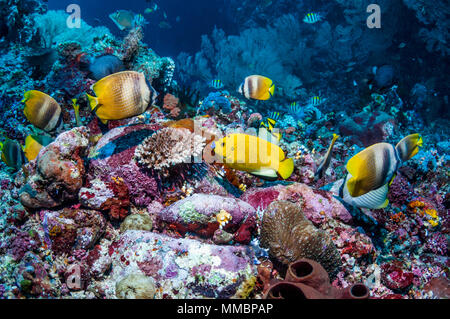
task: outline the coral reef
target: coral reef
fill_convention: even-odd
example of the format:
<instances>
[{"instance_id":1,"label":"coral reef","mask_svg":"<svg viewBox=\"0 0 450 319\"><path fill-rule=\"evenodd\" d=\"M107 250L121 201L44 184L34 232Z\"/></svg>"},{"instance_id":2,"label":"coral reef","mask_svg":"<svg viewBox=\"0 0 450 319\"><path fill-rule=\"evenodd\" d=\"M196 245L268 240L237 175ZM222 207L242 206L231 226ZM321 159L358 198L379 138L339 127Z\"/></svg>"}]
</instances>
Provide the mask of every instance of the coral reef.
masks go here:
<instances>
[{"instance_id":1,"label":"coral reef","mask_svg":"<svg viewBox=\"0 0 450 319\"><path fill-rule=\"evenodd\" d=\"M83 158L86 154L89 143L88 137L89 131L86 127L79 127L63 133L52 143L42 150L36 160L28 163L23 173L23 185L19 191L20 200L23 205L30 208L48 208L55 207L75 199L82 185L85 172L84 162Z\"/></svg>"},{"instance_id":2,"label":"coral reef","mask_svg":"<svg viewBox=\"0 0 450 319\"><path fill-rule=\"evenodd\" d=\"M264 212L261 229L261 243L263 247L269 248L269 254L285 266L299 258L309 258L318 262L325 268L333 279L340 270L341 261L339 253L330 237L325 232L318 229L303 215L301 207L286 201L274 201L266 208Z\"/></svg>"},{"instance_id":3,"label":"coral reef","mask_svg":"<svg viewBox=\"0 0 450 319\"><path fill-rule=\"evenodd\" d=\"M400 1L379 0L382 28L367 26L367 2L361 1L228 0L208 3L208 9L218 13L195 21L181 5L152 12L143 13L126 30L107 29L97 11L84 3L80 29L67 26L69 16L60 3L35 0L4 0L0 2L0 138L2 149L0 164L0 299L120 299L299 298L449 299L448 245L449 239L450 176L448 91L449 9L445 1L406 0ZM379 209L354 208L330 190L347 175L347 161L366 147L378 142L395 143L414 132L421 135L420 151L399 168L388 189L389 206ZM277 144L295 165L289 179L270 181L217 162L215 152L217 140L231 133L255 134L268 117L281 136ZM105 76L124 70L141 72L156 91L145 112L135 117L105 122L92 109L85 93L92 95L93 85ZM37 90L51 96L62 107L57 129L47 133L34 126L24 114L24 91ZM269 100L249 100L236 89L251 74L269 77L276 87ZM9 150L4 141L11 138L27 152L31 149L29 135L53 140L50 144L36 150L37 157L28 161L15 161L21 154L20 146ZM315 173L329 154L329 165L320 178ZM328 153L334 134L341 135ZM211 23L207 28L197 28L197 22ZM156 52L166 52L177 59L159 56ZM243 155L259 154L258 147ZM203 34L193 39L190 31ZM189 4L192 10L198 8L195 1Z\"/></svg>"},{"instance_id":4,"label":"coral reef","mask_svg":"<svg viewBox=\"0 0 450 319\"><path fill-rule=\"evenodd\" d=\"M355 284L345 289L338 289L332 286L327 273L321 265L314 261L306 258L302 258L290 264L288 268L285 280L281 281L273 281L267 289L264 295L264 299L367 299L369 296L369 289L363 284Z\"/></svg>"},{"instance_id":5,"label":"coral reef","mask_svg":"<svg viewBox=\"0 0 450 319\"><path fill-rule=\"evenodd\" d=\"M256 271L252 262L252 252L244 246L219 246L206 244L190 239L174 239L170 237L146 231L128 230L113 245L112 256L113 264L112 281L121 282L133 273L140 280L132 280L128 279L124 282L125 288L115 292L121 294L126 293L128 285L133 285L137 291L149 291L145 287L149 281L142 276L154 279L156 293L154 298L229 298L235 295L239 289ZM114 289L106 291L107 295L114 293Z\"/></svg>"}]
</instances>

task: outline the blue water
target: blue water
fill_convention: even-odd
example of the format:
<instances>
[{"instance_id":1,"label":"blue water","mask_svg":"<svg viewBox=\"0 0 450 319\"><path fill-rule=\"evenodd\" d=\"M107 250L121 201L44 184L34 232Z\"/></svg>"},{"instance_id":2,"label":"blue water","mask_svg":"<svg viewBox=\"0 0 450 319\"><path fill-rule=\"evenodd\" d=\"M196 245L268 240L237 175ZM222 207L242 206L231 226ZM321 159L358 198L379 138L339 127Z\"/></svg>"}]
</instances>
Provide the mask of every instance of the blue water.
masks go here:
<instances>
[{"instance_id":1,"label":"blue water","mask_svg":"<svg viewBox=\"0 0 450 319\"><path fill-rule=\"evenodd\" d=\"M235 32L236 28L231 21L230 16L223 4L224 0L173 0L155 1L160 8L154 13L144 15L144 10L150 6L151 1L142 0L122 1L118 0L100 1L84 0L80 1L68 0L48 0L48 6L49 10L65 10L69 4L77 4L81 7L81 18L92 26L107 26L115 36L123 36L126 32L121 32L108 16L115 11L124 9L143 14L149 23L145 28L145 42L161 56L175 56L182 51L194 53L200 49L201 35L211 33L215 26L225 30L227 34ZM162 29L157 25L162 21L166 21L173 27L170 29ZM163 18L166 11L167 20ZM176 21L179 16L179 22Z\"/></svg>"}]
</instances>

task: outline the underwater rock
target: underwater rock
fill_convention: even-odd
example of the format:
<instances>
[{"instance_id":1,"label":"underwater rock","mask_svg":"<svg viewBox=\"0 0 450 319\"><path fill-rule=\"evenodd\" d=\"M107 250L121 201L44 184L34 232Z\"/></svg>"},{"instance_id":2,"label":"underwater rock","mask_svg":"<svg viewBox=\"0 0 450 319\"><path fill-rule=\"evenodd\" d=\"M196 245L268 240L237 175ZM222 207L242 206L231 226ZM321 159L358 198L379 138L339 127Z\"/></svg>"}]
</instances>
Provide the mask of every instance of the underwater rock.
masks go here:
<instances>
[{"instance_id":1,"label":"underwater rock","mask_svg":"<svg viewBox=\"0 0 450 319\"><path fill-rule=\"evenodd\" d=\"M43 226L46 240L53 251L59 254L68 253L78 249L87 249L92 248L105 231L106 227L106 220L100 212L92 210L86 210L65 208L59 211L41 211L40 214L43 221Z\"/></svg>"},{"instance_id":2,"label":"underwater rock","mask_svg":"<svg viewBox=\"0 0 450 319\"><path fill-rule=\"evenodd\" d=\"M351 137L350 141L355 144L366 147L379 142L383 142L393 135L396 124L395 118L384 112L379 111L367 112L363 111L363 112L358 113L351 117L347 116L340 122L338 127L339 131L342 136L349 136Z\"/></svg>"},{"instance_id":3,"label":"underwater rock","mask_svg":"<svg viewBox=\"0 0 450 319\"><path fill-rule=\"evenodd\" d=\"M215 195L201 194L194 194L194 195L178 201L163 210L156 215L157 227L161 230L167 228L172 229L176 229L179 233L184 234L187 232L194 233L205 238L212 238L216 230L221 226L223 230L229 233L235 233L244 222L248 220L252 226L251 230L256 230L256 211L251 205L241 200L233 198ZM224 222L220 218L221 215L228 216ZM243 238L245 241L249 238Z\"/></svg>"},{"instance_id":4,"label":"underwater rock","mask_svg":"<svg viewBox=\"0 0 450 319\"><path fill-rule=\"evenodd\" d=\"M286 186L281 185L265 188L254 188L247 191L242 195L241 199L247 202L256 209L266 209L269 204L273 201L280 200L285 200L298 203L301 203L304 216L317 225L324 222L326 218L330 218L339 220L345 223L351 223L352 217L340 201L333 197L333 193L322 190L318 190L301 183L294 183Z\"/></svg>"},{"instance_id":5,"label":"underwater rock","mask_svg":"<svg viewBox=\"0 0 450 319\"><path fill-rule=\"evenodd\" d=\"M80 203L89 208L107 211L112 219L123 219L128 215L130 203L129 196L129 190L122 178L118 178L112 177L111 181L106 183L98 179L88 182L86 187L81 188L79 194Z\"/></svg>"},{"instance_id":6,"label":"underwater rock","mask_svg":"<svg viewBox=\"0 0 450 319\"><path fill-rule=\"evenodd\" d=\"M112 129L102 137L94 148L90 150L89 159L88 184L92 185L89 197L95 196L88 200L83 198L84 204L100 207L109 198L108 194L112 194L105 187L100 185L100 181L107 185L115 180L121 179L128 189L130 201L137 206L146 206L154 199L158 197L158 186L155 179L142 172L133 159L136 147L146 138L154 133L153 126L141 124L130 126L123 126ZM95 191L96 185L98 185L99 190ZM82 199L83 194L79 193Z\"/></svg>"},{"instance_id":7,"label":"underwater rock","mask_svg":"<svg viewBox=\"0 0 450 319\"><path fill-rule=\"evenodd\" d=\"M261 229L261 246L269 249L269 255L281 264L282 269L292 262L300 258L309 258L321 264L328 272L330 278L334 278L340 270L342 266L341 257L330 236L324 231L315 227L303 214L301 206L287 201L274 201L266 208L264 212Z\"/></svg>"},{"instance_id":8,"label":"underwater rock","mask_svg":"<svg viewBox=\"0 0 450 319\"><path fill-rule=\"evenodd\" d=\"M39 156L25 166L24 171L26 177L26 183L19 191L20 202L25 206L32 209L41 208L52 208L77 198L78 192L82 185L85 172L84 162L82 158L86 155L86 151L89 144L88 136L90 131L85 127L78 127L58 135L55 141L40 151Z\"/></svg>"},{"instance_id":9,"label":"underwater rock","mask_svg":"<svg viewBox=\"0 0 450 319\"><path fill-rule=\"evenodd\" d=\"M121 280L116 283L116 294L117 298L122 299L154 299L155 293L156 293L154 280L151 278L139 273L131 273Z\"/></svg>"},{"instance_id":10,"label":"underwater rock","mask_svg":"<svg viewBox=\"0 0 450 319\"><path fill-rule=\"evenodd\" d=\"M242 285L252 276L256 275L256 268L253 264L253 252L249 246L220 246L202 243L196 240L188 239L176 239L163 235L145 231L129 230L122 234L119 239L110 246L110 253L113 263L112 273L110 278L115 283L119 282L131 274L142 274L154 280L156 291L155 298L186 298L190 299L209 298L232 298L239 290ZM110 291L107 293L116 295L117 292Z\"/></svg>"},{"instance_id":11,"label":"underwater rock","mask_svg":"<svg viewBox=\"0 0 450 319\"><path fill-rule=\"evenodd\" d=\"M20 294L28 297L32 296L34 297L51 298L60 297L61 293L59 278L50 277L47 266L48 266L39 256L31 252L27 252L25 255L14 268L14 276L17 287L20 289Z\"/></svg>"}]
</instances>

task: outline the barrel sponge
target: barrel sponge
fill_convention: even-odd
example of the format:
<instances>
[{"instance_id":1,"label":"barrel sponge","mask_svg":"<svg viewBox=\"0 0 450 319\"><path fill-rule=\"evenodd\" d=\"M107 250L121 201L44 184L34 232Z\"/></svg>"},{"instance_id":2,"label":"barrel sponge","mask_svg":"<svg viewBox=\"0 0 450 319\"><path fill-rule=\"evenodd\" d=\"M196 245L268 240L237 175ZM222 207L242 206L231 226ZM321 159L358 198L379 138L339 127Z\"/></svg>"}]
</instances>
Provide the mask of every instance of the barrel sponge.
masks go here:
<instances>
[{"instance_id":1,"label":"barrel sponge","mask_svg":"<svg viewBox=\"0 0 450 319\"><path fill-rule=\"evenodd\" d=\"M154 299L156 291L155 284L153 279L142 274L136 273L131 273L116 283L116 297L120 299Z\"/></svg>"},{"instance_id":2,"label":"barrel sponge","mask_svg":"<svg viewBox=\"0 0 450 319\"><path fill-rule=\"evenodd\" d=\"M328 234L324 231L316 228L304 215L300 205L285 201L274 201L265 209L263 217L261 231L261 245L269 250L269 255L277 261L286 266L300 258L309 258L321 264L327 271L331 279L334 278L340 270L342 264L339 252Z\"/></svg>"}]
</instances>

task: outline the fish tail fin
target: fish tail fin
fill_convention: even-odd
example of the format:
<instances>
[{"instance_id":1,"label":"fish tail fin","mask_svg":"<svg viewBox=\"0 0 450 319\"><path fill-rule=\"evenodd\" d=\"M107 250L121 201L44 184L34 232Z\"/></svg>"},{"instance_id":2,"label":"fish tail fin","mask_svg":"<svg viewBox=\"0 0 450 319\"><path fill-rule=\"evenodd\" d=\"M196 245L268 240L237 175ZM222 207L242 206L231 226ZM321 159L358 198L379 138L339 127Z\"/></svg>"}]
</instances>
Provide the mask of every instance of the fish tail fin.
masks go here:
<instances>
[{"instance_id":1,"label":"fish tail fin","mask_svg":"<svg viewBox=\"0 0 450 319\"><path fill-rule=\"evenodd\" d=\"M275 85L272 83L271 87L269 89L270 96L273 96L274 95Z\"/></svg>"},{"instance_id":2,"label":"fish tail fin","mask_svg":"<svg viewBox=\"0 0 450 319\"><path fill-rule=\"evenodd\" d=\"M92 112L93 111L98 107L99 103L98 98L96 97L94 97L86 93L86 95L88 99Z\"/></svg>"},{"instance_id":3,"label":"fish tail fin","mask_svg":"<svg viewBox=\"0 0 450 319\"><path fill-rule=\"evenodd\" d=\"M340 136L334 133L333 134L333 142L335 142L338 138L339 140Z\"/></svg>"},{"instance_id":4,"label":"fish tail fin","mask_svg":"<svg viewBox=\"0 0 450 319\"><path fill-rule=\"evenodd\" d=\"M279 167L278 172L280 176L284 179L285 179L289 178L292 174L294 169L294 162L292 158L289 158L279 163Z\"/></svg>"}]
</instances>

